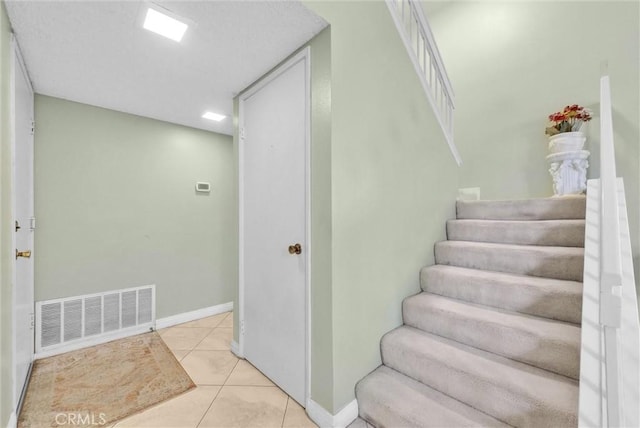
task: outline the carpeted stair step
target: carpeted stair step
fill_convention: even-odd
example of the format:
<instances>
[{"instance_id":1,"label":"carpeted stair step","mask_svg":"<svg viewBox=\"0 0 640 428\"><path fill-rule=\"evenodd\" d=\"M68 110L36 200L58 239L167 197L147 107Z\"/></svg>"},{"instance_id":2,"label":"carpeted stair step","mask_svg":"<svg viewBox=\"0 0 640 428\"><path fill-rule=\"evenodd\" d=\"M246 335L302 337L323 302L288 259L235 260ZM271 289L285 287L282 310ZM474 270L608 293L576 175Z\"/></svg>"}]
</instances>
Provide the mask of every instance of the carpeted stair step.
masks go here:
<instances>
[{"instance_id":1,"label":"carpeted stair step","mask_svg":"<svg viewBox=\"0 0 640 428\"><path fill-rule=\"evenodd\" d=\"M424 291L457 299L484 305L577 324L581 324L582 310L582 283L579 282L479 270L443 265L433 265L422 269L420 275L421 286Z\"/></svg>"},{"instance_id":2,"label":"carpeted stair step","mask_svg":"<svg viewBox=\"0 0 640 428\"><path fill-rule=\"evenodd\" d=\"M506 427L509 426L485 414L439 392L388 367L381 366L360 381L356 387L356 394L360 416L368 422L377 427ZM363 420L359 427L366 426Z\"/></svg>"},{"instance_id":3,"label":"carpeted stair step","mask_svg":"<svg viewBox=\"0 0 640 428\"><path fill-rule=\"evenodd\" d=\"M424 292L406 299L403 303L403 318L406 325L518 361L576 379L579 377L580 346L581 330L579 326L558 321L494 309Z\"/></svg>"},{"instance_id":4,"label":"carpeted stair step","mask_svg":"<svg viewBox=\"0 0 640 428\"><path fill-rule=\"evenodd\" d=\"M585 225L585 220L551 220L531 221L463 219L465 220L447 220L447 236L449 240L500 243L510 244L552 246L584 247Z\"/></svg>"},{"instance_id":5,"label":"carpeted stair step","mask_svg":"<svg viewBox=\"0 0 640 428\"><path fill-rule=\"evenodd\" d=\"M520 427L577 427L578 393L578 381L462 344L406 326L402 326L386 334L381 341L382 360L385 365L427 385L432 388L506 423ZM387 383L381 383L380 388L388 389Z\"/></svg>"},{"instance_id":6,"label":"carpeted stair step","mask_svg":"<svg viewBox=\"0 0 640 428\"><path fill-rule=\"evenodd\" d=\"M568 196L562 197L539 199L504 201L456 201L457 219L516 220L547 220L570 219L584 219L586 210L586 198L582 196Z\"/></svg>"},{"instance_id":7,"label":"carpeted stair step","mask_svg":"<svg viewBox=\"0 0 640 428\"><path fill-rule=\"evenodd\" d=\"M575 247L535 246L530 246L460 241L443 241L435 244L435 259L437 264L451 265L468 268L511 273L582 282L584 249Z\"/></svg>"}]
</instances>

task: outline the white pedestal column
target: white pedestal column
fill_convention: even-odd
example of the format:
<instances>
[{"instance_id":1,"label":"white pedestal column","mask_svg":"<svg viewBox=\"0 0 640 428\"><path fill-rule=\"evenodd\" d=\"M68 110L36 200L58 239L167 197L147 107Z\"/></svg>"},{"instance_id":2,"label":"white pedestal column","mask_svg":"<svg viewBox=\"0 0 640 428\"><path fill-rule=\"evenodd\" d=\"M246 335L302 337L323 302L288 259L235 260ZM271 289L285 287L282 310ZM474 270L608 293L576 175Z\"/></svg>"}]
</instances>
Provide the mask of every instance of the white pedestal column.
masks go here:
<instances>
[{"instance_id":1,"label":"white pedestal column","mask_svg":"<svg viewBox=\"0 0 640 428\"><path fill-rule=\"evenodd\" d=\"M588 159L590 152L585 150L579 150L577 151L569 151L550 154L546 158L550 165L549 171L553 180L554 196L558 196L576 194L581 194L586 192L586 175L589 164Z\"/></svg>"}]
</instances>

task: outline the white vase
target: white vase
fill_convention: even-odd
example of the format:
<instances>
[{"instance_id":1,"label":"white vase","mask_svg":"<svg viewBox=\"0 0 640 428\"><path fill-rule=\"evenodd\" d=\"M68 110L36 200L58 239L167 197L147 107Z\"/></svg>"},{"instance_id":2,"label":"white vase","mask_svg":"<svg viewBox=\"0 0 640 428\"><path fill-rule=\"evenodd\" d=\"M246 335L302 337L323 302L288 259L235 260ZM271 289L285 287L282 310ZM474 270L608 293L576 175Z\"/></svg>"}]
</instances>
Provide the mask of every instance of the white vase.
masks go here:
<instances>
[{"instance_id":1,"label":"white vase","mask_svg":"<svg viewBox=\"0 0 640 428\"><path fill-rule=\"evenodd\" d=\"M577 151L582 150L586 141L586 137L583 132L578 131L576 132L567 132L554 135L549 138L549 143L548 147L551 154L555 153Z\"/></svg>"}]
</instances>

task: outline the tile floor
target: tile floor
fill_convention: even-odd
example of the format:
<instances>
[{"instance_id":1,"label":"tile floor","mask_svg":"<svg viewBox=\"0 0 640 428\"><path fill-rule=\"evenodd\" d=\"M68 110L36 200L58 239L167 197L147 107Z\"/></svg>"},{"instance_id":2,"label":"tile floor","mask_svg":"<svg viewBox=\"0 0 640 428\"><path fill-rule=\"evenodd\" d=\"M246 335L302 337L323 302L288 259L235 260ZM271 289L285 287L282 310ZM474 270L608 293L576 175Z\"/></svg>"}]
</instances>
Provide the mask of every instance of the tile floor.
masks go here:
<instances>
[{"instance_id":1,"label":"tile floor","mask_svg":"<svg viewBox=\"0 0 640 428\"><path fill-rule=\"evenodd\" d=\"M113 428L177 428L234 427L290 427L303 428L316 426L307 416L304 409L248 362L237 358L229 351L233 333L233 315L229 312L160 330L160 335L198 387L186 393L116 423Z\"/></svg>"}]
</instances>

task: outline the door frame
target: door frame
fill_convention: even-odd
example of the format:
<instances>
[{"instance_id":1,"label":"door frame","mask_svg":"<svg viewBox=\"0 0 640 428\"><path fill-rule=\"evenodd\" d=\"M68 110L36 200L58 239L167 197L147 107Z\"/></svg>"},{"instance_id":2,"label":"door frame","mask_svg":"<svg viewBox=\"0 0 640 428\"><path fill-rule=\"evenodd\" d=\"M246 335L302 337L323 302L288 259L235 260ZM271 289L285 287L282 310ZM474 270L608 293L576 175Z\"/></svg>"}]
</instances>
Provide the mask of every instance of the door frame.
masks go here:
<instances>
[{"instance_id":1,"label":"door frame","mask_svg":"<svg viewBox=\"0 0 640 428\"><path fill-rule=\"evenodd\" d=\"M311 378L311 241L311 163L310 155L311 151L311 132L310 128L311 116L311 62L310 47L307 46L289 58L248 89L240 94L238 104L238 208L238 235L239 239L238 254L239 265L238 278L239 289L238 300L239 337L238 356L244 358L244 315L245 292L244 269L244 196L244 179L245 169L243 160L244 150L244 102L296 64L304 60L305 68L305 191L305 238L306 242L305 255L305 349L305 407L308 403L310 398Z\"/></svg>"},{"instance_id":2,"label":"door frame","mask_svg":"<svg viewBox=\"0 0 640 428\"><path fill-rule=\"evenodd\" d=\"M33 86L22 54L14 34L12 32L10 43L10 118L11 140L11 161L12 167L11 171L12 181L11 185L12 219L15 220L17 212L16 202L17 198L16 175L16 150L17 146L16 117L17 117L15 92L17 73L23 73L28 87L33 98L32 108L30 112L32 120L34 120L34 107L35 102ZM17 320L16 307L17 273L16 259L12 257L12 371L12 391L14 411L19 412L31 372L35 355L32 351L30 366L27 373L26 383L22 386L20 395L16 397L17 391ZM31 172L34 176L34 135L32 135ZM32 307L32 323L34 323L35 309L35 292L31 295L34 301ZM16 247L16 234L12 233L11 243L13 251ZM34 199L34 181L33 178L30 191L32 200ZM34 262L31 266L31 277L34 278ZM35 345L35 328L32 328L33 340ZM32 257L36 256L32 252Z\"/></svg>"}]
</instances>

